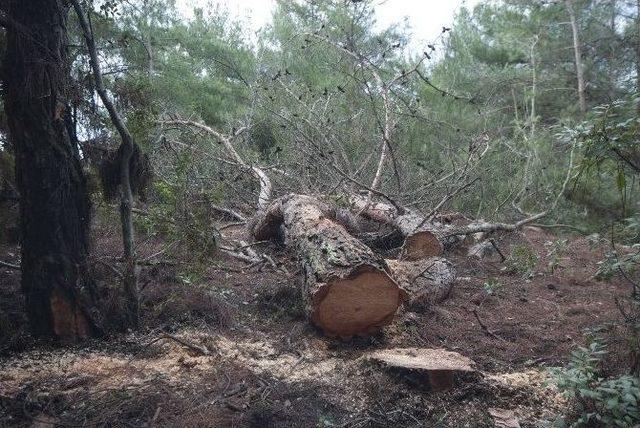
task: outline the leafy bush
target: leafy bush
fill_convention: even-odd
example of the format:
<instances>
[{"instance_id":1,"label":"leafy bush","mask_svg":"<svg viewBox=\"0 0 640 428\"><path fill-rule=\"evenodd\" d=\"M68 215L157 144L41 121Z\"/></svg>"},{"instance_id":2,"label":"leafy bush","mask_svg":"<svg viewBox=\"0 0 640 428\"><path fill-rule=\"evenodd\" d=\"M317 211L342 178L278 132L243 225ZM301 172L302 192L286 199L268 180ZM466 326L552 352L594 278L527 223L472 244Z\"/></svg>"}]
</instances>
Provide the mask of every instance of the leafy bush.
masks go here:
<instances>
[{"instance_id":1,"label":"leafy bush","mask_svg":"<svg viewBox=\"0 0 640 428\"><path fill-rule=\"evenodd\" d=\"M566 368L553 371L557 387L567 397L574 398L579 407L580 417L570 426L596 425L618 427L633 427L640 423L640 378L628 375L623 375L606 379L599 376L599 366L607 352L606 347L599 338L591 338L590 343L585 347L580 347L572 352L571 360Z\"/></svg>"}]
</instances>

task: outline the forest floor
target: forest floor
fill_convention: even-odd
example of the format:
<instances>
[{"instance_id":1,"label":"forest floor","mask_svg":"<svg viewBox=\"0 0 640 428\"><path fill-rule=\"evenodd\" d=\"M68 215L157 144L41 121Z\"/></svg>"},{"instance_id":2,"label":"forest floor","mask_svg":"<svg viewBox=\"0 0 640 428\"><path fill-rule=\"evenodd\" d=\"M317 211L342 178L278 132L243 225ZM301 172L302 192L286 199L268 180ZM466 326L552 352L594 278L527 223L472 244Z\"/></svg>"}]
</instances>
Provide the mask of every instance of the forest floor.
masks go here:
<instances>
[{"instance_id":1,"label":"forest floor","mask_svg":"<svg viewBox=\"0 0 640 428\"><path fill-rule=\"evenodd\" d=\"M160 264L144 268L140 278L143 289L143 326L137 331L63 348L33 341L18 327L23 324L17 271L3 269L0 278L0 426L50 427L65 426L407 427L412 426L472 427L493 426L489 408L513 410L523 427L551 426L558 416L570 411L568 403L555 388L547 368L566 364L572 350L583 341L583 329L607 324L619 316L614 298L629 292L622 282L598 282L593 277L607 245L592 246L585 237L568 237L567 247L555 260L553 274L549 267L551 242L559 238L538 228L526 228L522 234L505 235L496 241L505 255L523 244L536 252L540 258L530 278L505 268L505 263L474 260L460 254L447 255L457 267L459 278L450 297L443 302L420 310L400 312L391 326L376 336L346 342L326 338L306 321L298 290L300 275L293 256L269 243L255 248L268 254L278 264L250 267L242 262L221 256L194 278L174 266ZM437 393L428 391L413 373L392 373L365 358L371 351L396 347L446 348L474 359L478 373L458 379L453 390ZM95 258L118 253L117 234L104 231L95 238ZM151 240L145 243L145 252L152 255L163 243ZM16 247L0 247L3 260L16 256ZM477 304L487 281L493 284L478 309ZM108 279L108 267L101 273Z\"/></svg>"}]
</instances>

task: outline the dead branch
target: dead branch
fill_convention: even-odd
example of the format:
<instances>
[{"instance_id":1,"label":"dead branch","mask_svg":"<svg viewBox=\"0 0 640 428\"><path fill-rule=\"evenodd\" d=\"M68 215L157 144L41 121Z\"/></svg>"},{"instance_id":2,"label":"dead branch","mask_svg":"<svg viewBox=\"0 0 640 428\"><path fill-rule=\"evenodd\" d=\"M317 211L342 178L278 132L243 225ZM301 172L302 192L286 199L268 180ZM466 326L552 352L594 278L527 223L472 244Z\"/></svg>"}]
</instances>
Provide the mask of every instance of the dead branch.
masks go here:
<instances>
[{"instance_id":1,"label":"dead branch","mask_svg":"<svg viewBox=\"0 0 640 428\"><path fill-rule=\"evenodd\" d=\"M120 181L121 202L120 211L122 227L123 246L126 263L123 283L128 303L128 314L131 318L131 323L137 327L139 316L139 299L137 287L135 242L132 213L133 205L133 196L130 177L130 165L136 146L132 136L123 120L109 96L104 86L93 33L91 26L78 0L70 0L77 15L87 47L96 90L109 115L110 119L121 138Z\"/></svg>"},{"instance_id":2,"label":"dead branch","mask_svg":"<svg viewBox=\"0 0 640 428\"><path fill-rule=\"evenodd\" d=\"M213 210L228 216L240 222L245 222L248 220L243 215L231 209L213 204L210 204L210 206Z\"/></svg>"},{"instance_id":3,"label":"dead branch","mask_svg":"<svg viewBox=\"0 0 640 428\"><path fill-rule=\"evenodd\" d=\"M162 333L160 337L150 343L160 340L165 339L169 339L174 341L192 350L197 352L202 355L206 356L211 355L211 352L207 347L198 345L176 336L168 333Z\"/></svg>"},{"instance_id":4,"label":"dead branch","mask_svg":"<svg viewBox=\"0 0 640 428\"><path fill-rule=\"evenodd\" d=\"M0 266L3 267L11 269L20 270L20 266L18 265L2 261L0 261Z\"/></svg>"},{"instance_id":5,"label":"dead branch","mask_svg":"<svg viewBox=\"0 0 640 428\"><path fill-rule=\"evenodd\" d=\"M268 176L261 168L247 164L238 153L233 146L229 137L202 123L190 120L175 119L161 121L162 124L190 126L204 131L213 136L221 142L232 159L245 169L250 171L260 183L260 190L258 198L258 212L263 211L269 203L272 192L272 185Z\"/></svg>"},{"instance_id":6,"label":"dead branch","mask_svg":"<svg viewBox=\"0 0 640 428\"><path fill-rule=\"evenodd\" d=\"M449 237L467 235L483 232L487 233L499 231L503 231L512 232L517 230L528 224L529 224L547 215L549 211L544 211L527 218L511 224L505 223L490 223L486 222L472 225L456 229L453 229L445 234L444 237Z\"/></svg>"},{"instance_id":7,"label":"dead branch","mask_svg":"<svg viewBox=\"0 0 640 428\"><path fill-rule=\"evenodd\" d=\"M481 328L486 334L493 338L501 341L505 341L505 340L490 330L480 317L477 311L477 307L470 311L473 313Z\"/></svg>"}]
</instances>

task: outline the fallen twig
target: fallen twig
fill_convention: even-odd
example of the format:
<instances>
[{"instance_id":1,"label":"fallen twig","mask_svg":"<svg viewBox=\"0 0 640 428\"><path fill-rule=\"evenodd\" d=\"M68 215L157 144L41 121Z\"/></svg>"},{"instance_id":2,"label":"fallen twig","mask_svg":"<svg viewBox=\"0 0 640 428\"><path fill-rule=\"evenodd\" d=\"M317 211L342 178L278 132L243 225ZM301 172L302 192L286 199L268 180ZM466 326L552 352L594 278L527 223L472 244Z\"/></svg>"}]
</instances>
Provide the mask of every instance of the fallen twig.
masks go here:
<instances>
[{"instance_id":1,"label":"fallen twig","mask_svg":"<svg viewBox=\"0 0 640 428\"><path fill-rule=\"evenodd\" d=\"M190 342L184 339L182 339L174 335L167 333L163 333L159 338L151 342L152 343L158 340L165 339L170 339L184 346L201 354L206 356L211 355L211 353L208 348Z\"/></svg>"},{"instance_id":2,"label":"fallen twig","mask_svg":"<svg viewBox=\"0 0 640 428\"><path fill-rule=\"evenodd\" d=\"M501 262L504 262L506 259L506 257L499 248L493 238L491 238L488 240L501 257Z\"/></svg>"},{"instance_id":3,"label":"fallen twig","mask_svg":"<svg viewBox=\"0 0 640 428\"><path fill-rule=\"evenodd\" d=\"M505 340L497 335L488 328L481 319L478 313L476 308L472 309L474 310L471 310L483 331L488 335L498 340L505 341Z\"/></svg>"},{"instance_id":4,"label":"fallen twig","mask_svg":"<svg viewBox=\"0 0 640 428\"><path fill-rule=\"evenodd\" d=\"M0 266L3 267L18 270L20 270L20 265L18 265L2 261L0 261Z\"/></svg>"}]
</instances>

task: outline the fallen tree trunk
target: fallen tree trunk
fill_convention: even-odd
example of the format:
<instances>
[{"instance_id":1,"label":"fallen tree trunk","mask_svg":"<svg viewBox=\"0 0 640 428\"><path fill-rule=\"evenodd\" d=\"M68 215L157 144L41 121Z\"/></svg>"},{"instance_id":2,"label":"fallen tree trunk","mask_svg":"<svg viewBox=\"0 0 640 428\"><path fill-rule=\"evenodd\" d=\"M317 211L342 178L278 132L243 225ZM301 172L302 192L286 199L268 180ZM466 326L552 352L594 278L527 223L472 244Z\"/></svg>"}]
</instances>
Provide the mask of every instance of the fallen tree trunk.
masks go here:
<instances>
[{"instance_id":1,"label":"fallen tree trunk","mask_svg":"<svg viewBox=\"0 0 640 428\"><path fill-rule=\"evenodd\" d=\"M412 308L418 308L443 301L450 293L456 279L456 272L452 263L445 259L440 257L434 257L415 261L386 260L393 277L397 282L408 294L408 306Z\"/></svg>"},{"instance_id":2,"label":"fallen tree trunk","mask_svg":"<svg viewBox=\"0 0 640 428\"><path fill-rule=\"evenodd\" d=\"M352 209L368 219L394 227L404 238L400 258L404 260L416 260L441 255L444 250L457 247L464 242L465 236L474 235L475 241L483 241L487 234L499 231L513 232L547 215L548 211L541 212L514 223L492 223L481 220L474 221L465 226L457 227L430 220L420 214L406 209L402 212L394 206L380 202L372 202L367 204L365 198L358 195L353 195L348 198Z\"/></svg>"},{"instance_id":3,"label":"fallen tree trunk","mask_svg":"<svg viewBox=\"0 0 640 428\"><path fill-rule=\"evenodd\" d=\"M255 240L275 239L283 226L286 245L296 250L304 269L303 295L311 321L330 336L344 338L371 333L390 323L397 309L407 297L406 292L390 277L385 260L377 256L364 244L349 234L345 228L334 219L335 209L313 197L301 195L288 195L272 202L253 222L252 229Z\"/></svg>"},{"instance_id":4,"label":"fallen tree trunk","mask_svg":"<svg viewBox=\"0 0 640 428\"><path fill-rule=\"evenodd\" d=\"M367 202L366 198L357 195L353 195L348 198L354 210L371 220L392 226L402 235L404 240L402 247L401 259L418 260L424 258L441 255L445 245L440 236L444 236L444 226L432 224L419 214L412 211L405 210L401 212L391 205L379 202Z\"/></svg>"}]
</instances>

